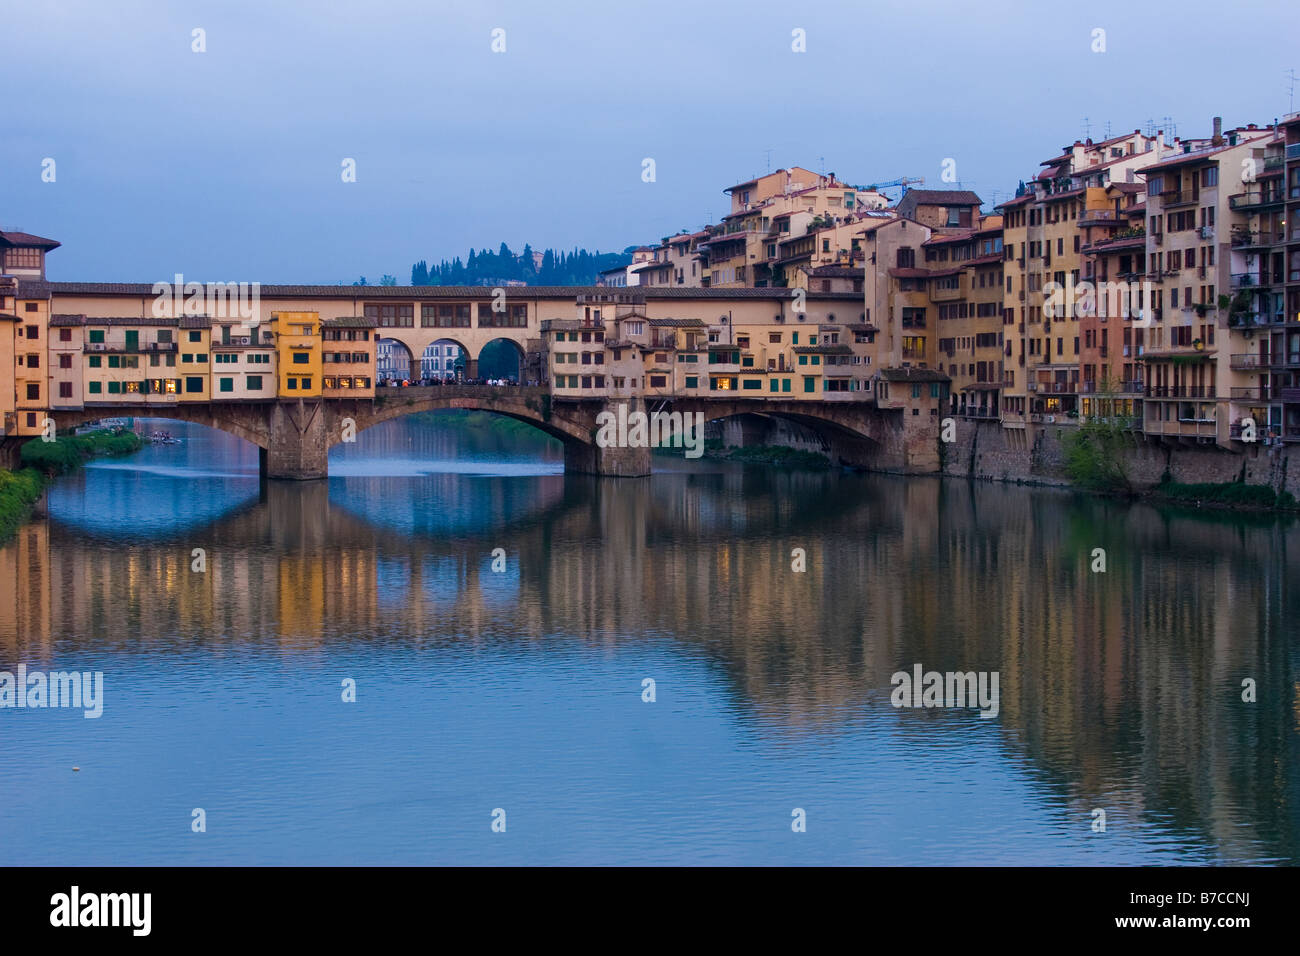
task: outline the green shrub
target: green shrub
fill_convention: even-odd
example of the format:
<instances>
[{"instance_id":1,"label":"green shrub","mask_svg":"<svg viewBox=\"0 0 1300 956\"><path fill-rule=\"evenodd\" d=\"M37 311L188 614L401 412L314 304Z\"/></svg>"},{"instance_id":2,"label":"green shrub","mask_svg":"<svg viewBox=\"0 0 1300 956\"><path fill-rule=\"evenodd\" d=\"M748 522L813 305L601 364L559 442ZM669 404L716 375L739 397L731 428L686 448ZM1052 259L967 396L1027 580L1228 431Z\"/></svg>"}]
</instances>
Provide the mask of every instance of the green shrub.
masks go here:
<instances>
[{"instance_id":1,"label":"green shrub","mask_svg":"<svg viewBox=\"0 0 1300 956\"><path fill-rule=\"evenodd\" d=\"M85 461L94 457L114 457L134 453L142 447L143 441L132 432L96 432L85 435L57 437L54 441L47 442L42 439L35 439L22 445L21 458L25 466L36 468L48 474L65 473L78 467Z\"/></svg>"},{"instance_id":2,"label":"green shrub","mask_svg":"<svg viewBox=\"0 0 1300 956\"><path fill-rule=\"evenodd\" d=\"M1092 420L1065 434L1062 440L1064 455L1064 466L1067 476L1073 483L1086 490L1104 492L1131 492L1132 488L1124 458L1130 445L1125 429L1119 422Z\"/></svg>"},{"instance_id":3,"label":"green shrub","mask_svg":"<svg viewBox=\"0 0 1300 956\"><path fill-rule=\"evenodd\" d=\"M45 488L46 477L38 470L31 467L15 472L0 469L0 539L7 539L26 520L35 501L37 501Z\"/></svg>"}]
</instances>

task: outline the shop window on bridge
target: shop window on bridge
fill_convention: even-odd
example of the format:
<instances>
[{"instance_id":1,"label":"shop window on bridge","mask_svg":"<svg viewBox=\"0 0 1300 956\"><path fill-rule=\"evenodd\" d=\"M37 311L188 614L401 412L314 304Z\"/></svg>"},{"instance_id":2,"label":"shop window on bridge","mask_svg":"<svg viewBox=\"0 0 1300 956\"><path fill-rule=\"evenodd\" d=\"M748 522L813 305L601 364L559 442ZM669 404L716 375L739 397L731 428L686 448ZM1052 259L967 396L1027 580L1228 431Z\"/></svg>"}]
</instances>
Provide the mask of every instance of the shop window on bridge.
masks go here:
<instances>
[{"instance_id":1,"label":"shop window on bridge","mask_svg":"<svg viewBox=\"0 0 1300 956\"><path fill-rule=\"evenodd\" d=\"M298 381L296 377L288 377L286 383L287 390L298 390Z\"/></svg>"},{"instance_id":2,"label":"shop window on bridge","mask_svg":"<svg viewBox=\"0 0 1300 956\"><path fill-rule=\"evenodd\" d=\"M663 375L652 375L650 378L650 386L653 388L662 388L667 387L667 377Z\"/></svg>"},{"instance_id":3,"label":"shop window on bridge","mask_svg":"<svg viewBox=\"0 0 1300 956\"><path fill-rule=\"evenodd\" d=\"M103 390L103 383L99 381L91 381L87 383L88 393L93 394L101 394Z\"/></svg>"},{"instance_id":4,"label":"shop window on bridge","mask_svg":"<svg viewBox=\"0 0 1300 956\"><path fill-rule=\"evenodd\" d=\"M198 376L189 376L185 378L185 389L186 393L201 393L203 390L203 378Z\"/></svg>"},{"instance_id":5,"label":"shop window on bridge","mask_svg":"<svg viewBox=\"0 0 1300 956\"><path fill-rule=\"evenodd\" d=\"M693 389L698 387L698 376L686 376L684 380L685 384L685 388Z\"/></svg>"},{"instance_id":6,"label":"shop window on bridge","mask_svg":"<svg viewBox=\"0 0 1300 956\"><path fill-rule=\"evenodd\" d=\"M804 387L803 389L805 393L816 393L816 377L812 376L804 376L803 381Z\"/></svg>"},{"instance_id":7,"label":"shop window on bridge","mask_svg":"<svg viewBox=\"0 0 1300 956\"><path fill-rule=\"evenodd\" d=\"M742 382L742 390L761 390L761 386L762 382L761 379L747 379Z\"/></svg>"},{"instance_id":8,"label":"shop window on bridge","mask_svg":"<svg viewBox=\"0 0 1300 956\"><path fill-rule=\"evenodd\" d=\"M93 344L102 344L105 340L105 331L101 329L93 329L89 331L89 342Z\"/></svg>"},{"instance_id":9,"label":"shop window on bridge","mask_svg":"<svg viewBox=\"0 0 1300 956\"><path fill-rule=\"evenodd\" d=\"M194 343L202 341L202 333L199 331L188 331L188 341Z\"/></svg>"},{"instance_id":10,"label":"shop window on bridge","mask_svg":"<svg viewBox=\"0 0 1300 956\"><path fill-rule=\"evenodd\" d=\"M263 387L262 375L250 375L246 377L246 388L251 391L260 391Z\"/></svg>"},{"instance_id":11,"label":"shop window on bridge","mask_svg":"<svg viewBox=\"0 0 1300 956\"><path fill-rule=\"evenodd\" d=\"M221 377L219 380L219 391L223 393L234 392L233 377Z\"/></svg>"},{"instance_id":12,"label":"shop window on bridge","mask_svg":"<svg viewBox=\"0 0 1300 956\"><path fill-rule=\"evenodd\" d=\"M323 387L329 389L338 387L338 382L339 380L331 376L327 376L323 378Z\"/></svg>"}]
</instances>

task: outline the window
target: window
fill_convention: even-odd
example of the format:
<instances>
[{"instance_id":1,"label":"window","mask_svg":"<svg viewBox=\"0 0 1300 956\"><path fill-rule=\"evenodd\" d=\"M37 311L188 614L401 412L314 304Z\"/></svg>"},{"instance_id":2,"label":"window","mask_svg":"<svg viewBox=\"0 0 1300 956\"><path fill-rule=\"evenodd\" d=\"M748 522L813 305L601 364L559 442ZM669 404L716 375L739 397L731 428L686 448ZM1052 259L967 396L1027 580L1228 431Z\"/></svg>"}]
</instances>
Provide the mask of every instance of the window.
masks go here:
<instances>
[{"instance_id":1,"label":"window","mask_svg":"<svg viewBox=\"0 0 1300 956\"><path fill-rule=\"evenodd\" d=\"M71 328L59 328L59 340L63 342L68 342L72 340Z\"/></svg>"},{"instance_id":2,"label":"window","mask_svg":"<svg viewBox=\"0 0 1300 956\"><path fill-rule=\"evenodd\" d=\"M233 392L233 378L229 377L223 377L219 379L219 391L225 393Z\"/></svg>"},{"instance_id":3,"label":"window","mask_svg":"<svg viewBox=\"0 0 1300 956\"><path fill-rule=\"evenodd\" d=\"M301 377L301 385L302 389L306 390L310 390L312 386L312 379L309 377Z\"/></svg>"},{"instance_id":4,"label":"window","mask_svg":"<svg viewBox=\"0 0 1300 956\"><path fill-rule=\"evenodd\" d=\"M292 360L294 364L310 364L310 357L309 353L294 352L292 356Z\"/></svg>"},{"instance_id":5,"label":"window","mask_svg":"<svg viewBox=\"0 0 1300 956\"><path fill-rule=\"evenodd\" d=\"M203 378L198 376L190 376L185 378L185 389L186 393L201 393L203 390Z\"/></svg>"},{"instance_id":6,"label":"window","mask_svg":"<svg viewBox=\"0 0 1300 956\"><path fill-rule=\"evenodd\" d=\"M105 340L105 331L101 329L93 329L89 331L89 342L93 344L102 344Z\"/></svg>"},{"instance_id":7,"label":"window","mask_svg":"<svg viewBox=\"0 0 1300 956\"><path fill-rule=\"evenodd\" d=\"M667 386L666 376L662 375L652 375L650 378L650 387L655 388L663 388Z\"/></svg>"},{"instance_id":8,"label":"window","mask_svg":"<svg viewBox=\"0 0 1300 956\"><path fill-rule=\"evenodd\" d=\"M816 377L812 376L803 376L803 391L806 393L814 393L816 390Z\"/></svg>"},{"instance_id":9,"label":"window","mask_svg":"<svg viewBox=\"0 0 1300 956\"><path fill-rule=\"evenodd\" d=\"M201 331L188 331L188 342L201 342Z\"/></svg>"},{"instance_id":10,"label":"window","mask_svg":"<svg viewBox=\"0 0 1300 956\"><path fill-rule=\"evenodd\" d=\"M288 377L287 380L286 386L288 390L298 390L298 382L296 377Z\"/></svg>"},{"instance_id":11,"label":"window","mask_svg":"<svg viewBox=\"0 0 1300 956\"><path fill-rule=\"evenodd\" d=\"M59 382L59 398L72 398L72 382Z\"/></svg>"},{"instance_id":12,"label":"window","mask_svg":"<svg viewBox=\"0 0 1300 956\"><path fill-rule=\"evenodd\" d=\"M691 389L698 388L698 376L685 376L685 387Z\"/></svg>"},{"instance_id":13,"label":"window","mask_svg":"<svg viewBox=\"0 0 1300 956\"><path fill-rule=\"evenodd\" d=\"M102 382L98 381L91 381L87 383L88 392L92 394L102 394Z\"/></svg>"},{"instance_id":14,"label":"window","mask_svg":"<svg viewBox=\"0 0 1300 956\"><path fill-rule=\"evenodd\" d=\"M61 354L59 357L59 367L62 369L71 369L72 365L72 356L69 354Z\"/></svg>"}]
</instances>

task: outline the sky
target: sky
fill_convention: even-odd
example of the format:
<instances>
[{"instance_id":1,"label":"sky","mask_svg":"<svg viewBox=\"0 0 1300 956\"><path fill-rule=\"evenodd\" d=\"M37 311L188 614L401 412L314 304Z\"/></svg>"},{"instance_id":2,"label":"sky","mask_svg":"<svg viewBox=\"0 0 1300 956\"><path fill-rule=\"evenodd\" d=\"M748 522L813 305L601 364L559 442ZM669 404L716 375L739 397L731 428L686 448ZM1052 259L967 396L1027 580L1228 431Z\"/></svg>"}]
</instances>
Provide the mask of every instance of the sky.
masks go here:
<instances>
[{"instance_id":1,"label":"sky","mask_svg":"<svg viewBox=\"0 0 1300 956\"><path fill-rule=\"evenodd\" d=\"M940 188L945 159L954 159L957 180L987 201L1003 200L1089 125L1094 140L1173 119L1179 136L1207 136L1216 114L1229 126L1269 123L1291 110L1287 70L1300 71L1300 3L1125 2L824 0L813 5L767 2L493 2L242 0L155 2L148 0L0 0L0 229L27 231L63 242L46 262L55 281L231 281L332 284L393 274L405 285L415 260L436 261L499 244L614 251L715 222L729 210L725 188L772 169L798 165L862 186L909 176ZM504 52L493 52L493 30L504 30ZM355 182L344 182L343 163L355 160ZM204 30L205 52L193 51L195 29ZM643 179L646 158L655 161L653 182ZM803 30L805 51L795 52L794 30Z\"/></svg>"}]
</instances>

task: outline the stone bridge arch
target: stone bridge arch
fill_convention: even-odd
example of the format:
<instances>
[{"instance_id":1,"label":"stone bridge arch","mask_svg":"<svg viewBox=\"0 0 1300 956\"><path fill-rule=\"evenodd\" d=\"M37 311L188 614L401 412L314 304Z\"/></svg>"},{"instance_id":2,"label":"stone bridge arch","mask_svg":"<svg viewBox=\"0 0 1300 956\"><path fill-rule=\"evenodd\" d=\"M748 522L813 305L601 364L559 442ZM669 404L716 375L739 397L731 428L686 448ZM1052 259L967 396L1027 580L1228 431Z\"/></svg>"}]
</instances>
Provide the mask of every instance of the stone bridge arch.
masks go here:
<instances>
[{"instance_id":1,"label":"stone bridge arch","mask_svg":"<svg viewBox=\"0 0 1300 956\"><path fill-rule=\"evenodd\" d=\"M108 418L151 418L199 424L234 435L264 450L268 449L272 442L269 410L275 403L270 402L209 404L210 403L175 403L162 404L115 405L71 410L54 410L49 413L59 431L71 430L83 424Z\"/></svg>"},{"instance_id":2,"label":"stone bridge arch","mask_svg":"<svg viewBox=\"0 0 1300 956\"><path fill-rule=\"evenodd\" d=\"M822 450L835 464L877 470L907 472L924 470L908 450L916 441L916 429L906 430L902 411L881 410L871 403L849 402L722 398L712 394L706 397L647 402L647 410L701 414L706 422L719 420L735 422L743 444L765 444L772 433L765 425L775 420L791 422L815 434L822 442ZM935 422L933 439L937 441L938 430ZM919 446L924 446L926 440L923 436Z\"/></svg>"}]
</instances>

